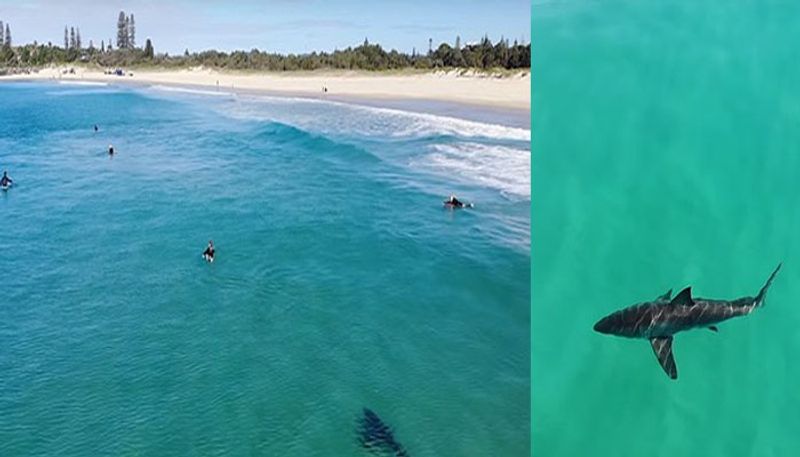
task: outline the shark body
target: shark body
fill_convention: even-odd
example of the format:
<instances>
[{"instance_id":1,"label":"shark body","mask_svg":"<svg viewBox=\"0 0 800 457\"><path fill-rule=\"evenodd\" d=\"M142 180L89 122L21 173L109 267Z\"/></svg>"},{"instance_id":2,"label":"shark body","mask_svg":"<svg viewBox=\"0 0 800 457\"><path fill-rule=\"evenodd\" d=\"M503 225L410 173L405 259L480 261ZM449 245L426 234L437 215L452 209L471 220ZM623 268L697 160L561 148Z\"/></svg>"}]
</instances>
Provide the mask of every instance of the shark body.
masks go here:
<instances>
[{"instance_id":1,"label":"shark body","mask_svg":"<svg viewBox=\"0 0 800 457\"><path fill-rule=\"evenodd\" d=\"M402 445L396 441L392 429L374 412L368 408L363 408L363 415L358 422L357 431L357 439L363 448L374 454L389 457L409 457L408 453Z\"/></svg>"},{"instance_id":2,"label":"shark body","mask_svg":"<svg viewBox=\"0 0 800 457\"><path fill-rule=\"evenodd\" d=\"M670 290L653 301L637 304L612 313L598 321L594 326L594 330L600 333L632 338L648 339L662 368L671 379L677 379L677 370L672 349L673 335L679 332L699 328L706 328L717 332L716 324L735 317L747 315L764 305L767 292L781 266L780 263L755 297L743 297L732 300L710 299L692 297L691 287L687 287L673 298Z\"/></svg>"}]
</instances>

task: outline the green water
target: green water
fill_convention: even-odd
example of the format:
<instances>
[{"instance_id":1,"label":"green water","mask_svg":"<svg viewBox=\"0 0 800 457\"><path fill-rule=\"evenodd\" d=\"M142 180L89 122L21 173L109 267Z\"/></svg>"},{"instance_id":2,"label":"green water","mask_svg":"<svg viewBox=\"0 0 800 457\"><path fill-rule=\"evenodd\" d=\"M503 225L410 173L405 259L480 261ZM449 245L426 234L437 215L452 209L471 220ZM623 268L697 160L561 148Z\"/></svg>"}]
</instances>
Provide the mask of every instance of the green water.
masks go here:
<instances>
[{"instance_id":1,"label":"green water","mask_svg":"<svg viewBox=\"0 0 800 457\"><path fill-rule=\"evenodd\" d=\"M535 456L788 456L800 450L800 394L795 386L800 373L794 358L800 348L800 242L800 156L797 151L800 140L800 7L790 2L621 2L569 1L533 5L534 66L533 83L533 284L532 351L533 451ZM779 260L785 263L773 286L766 307L749 316L724 322L717 334L702 329L676 335L674 347L680 378L673 382L660 370L647 341L622 339L592 332L593 322L612 311L691 284L696 295L723 299L755 294Z\"/></svg>"}]
</instances>

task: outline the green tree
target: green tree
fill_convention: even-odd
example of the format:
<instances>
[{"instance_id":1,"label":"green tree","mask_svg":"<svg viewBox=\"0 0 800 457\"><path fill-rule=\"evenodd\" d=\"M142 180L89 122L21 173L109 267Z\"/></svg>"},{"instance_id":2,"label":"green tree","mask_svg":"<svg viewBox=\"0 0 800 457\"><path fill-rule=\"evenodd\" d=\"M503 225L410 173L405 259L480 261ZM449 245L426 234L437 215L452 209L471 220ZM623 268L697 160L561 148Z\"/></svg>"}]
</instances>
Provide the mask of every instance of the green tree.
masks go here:
<instances>
[{"instance_id":1,"label":"green tree","mask_svg":"<svg viewBox=\"0 0 800 457\"><path fill-rule=\"evenodd\" d=\"M128 33L126 27L126 17L124 11L120 11L118 18L117 27L117 40L116 45L118 49L122 49L126 48L126 44L128 37Z\"/></svg>"},{"instance_id":2,"label":"green tree","mask_svg":"<svg viewBox=\"0 0 800 457\"><path fill-rule=\"evenodd\" d=\"M456 67L461 67L465 66L465 62L464 58L462 54L460 36L457 36L456 39L455 46L453 49L452 61L449 65Z\"/></svg>"},{"instance_id":3,"label":"green tree","mask_svg":"<svg viewBox=\"0 0 800 457\"><path fill-rule=\"evenodd\" d=\"M491 41L488 37L488 35L486 35L481 42L480 46L481 58L481 64L482 68L487 69L494 67L494 50Z\"/></svg>"},{"instance_id":4,"label":"green tree","mask_svg":"<svg viewBox=\"0 0 800 457\"><path fill-rule=\"evenodd\" d=\"M149 59L153 59L154 55L154 50L150 39L148 38L147 37L143 53L144 58Z\"/></svg>"},{"instance_id":5,"label":"green tree","mask_svg":"<svg viewBox=\"0 0 800 457\"><path fill-rule=\"evenodd\" d=\"M68 28L65 24L64 33L64 48L65 50L69 48L68 32Z\"/></svg>"},{"instance_id":6,"label":"green tree","mask_svg":"<svg viewBox=\"0 0 800 457\"><path fill-rule=\"evenodd\" d=\"M128 46L131 48L135 48L135 21L133 13L132 15L131 13L130 18L128 25Z\"/></svg>"},{"instance_id":7,"label":"green tree","mask_svg":"<svg viewBox=\"0 0 800 457\"><path fill-rule=\"evenodd\" d=\"M509 68L509 53L508 44L506 40L501 37L500 41L495 45L494 50L494 59L495 65L500 66L504 68Z\"/></svg>"}]
</instances>

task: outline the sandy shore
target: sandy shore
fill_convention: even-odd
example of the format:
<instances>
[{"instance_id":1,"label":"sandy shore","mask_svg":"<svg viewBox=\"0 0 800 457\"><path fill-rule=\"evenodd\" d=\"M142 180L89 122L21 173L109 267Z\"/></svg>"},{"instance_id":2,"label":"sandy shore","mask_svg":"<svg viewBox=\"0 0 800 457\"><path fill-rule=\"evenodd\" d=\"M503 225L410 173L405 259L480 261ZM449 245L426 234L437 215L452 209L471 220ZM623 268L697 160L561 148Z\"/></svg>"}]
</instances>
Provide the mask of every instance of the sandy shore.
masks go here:
<instances>
[{"instance_id":1,"label":"sandy shore","mask_svg":"<svg viewBox=\"0 0 800 457\"><path fill-rule=\"evenodd\" d=\"M0 80L76 80L121 83L158 84L193 86L223 90L244 90L318 97L329 96L333 98L340 96L358 98L408 100L427 100L449 102L497 108L509 108L517 110L530 110L530 72L501 78L474 74L459 75L453 72L409 73L376 73L337 71L291 72L287 73L223 72L200 68L180 70L131 70L133 76L105 75L103 71L74 67L75 74L63 73L65 67L41 69L37 74L2 76ZM327 92L323 94L323 87L327 87Z\"/></svg>"}]
</instances>

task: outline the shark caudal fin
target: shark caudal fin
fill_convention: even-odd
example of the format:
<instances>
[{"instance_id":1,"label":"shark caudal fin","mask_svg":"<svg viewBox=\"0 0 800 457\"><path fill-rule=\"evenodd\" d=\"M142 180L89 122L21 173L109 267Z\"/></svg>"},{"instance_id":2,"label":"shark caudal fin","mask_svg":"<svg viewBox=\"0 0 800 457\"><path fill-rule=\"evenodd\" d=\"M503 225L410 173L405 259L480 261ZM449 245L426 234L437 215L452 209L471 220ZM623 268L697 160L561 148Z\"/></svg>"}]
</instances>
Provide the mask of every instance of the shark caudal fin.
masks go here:
<instances>
[{"instance_id":1,"label":"shark caudal fin","mask_svg":"<svg viewBox=\"0 0 800 457\"><path fill-rule=\"evenodd\" d=\"M775 270L772 273L756 297L754 301L754 307L760 307L764 306L767 292L773 281L776 275L780 269L783 263L779 263Z\"/></svg>"}]
</instances>

